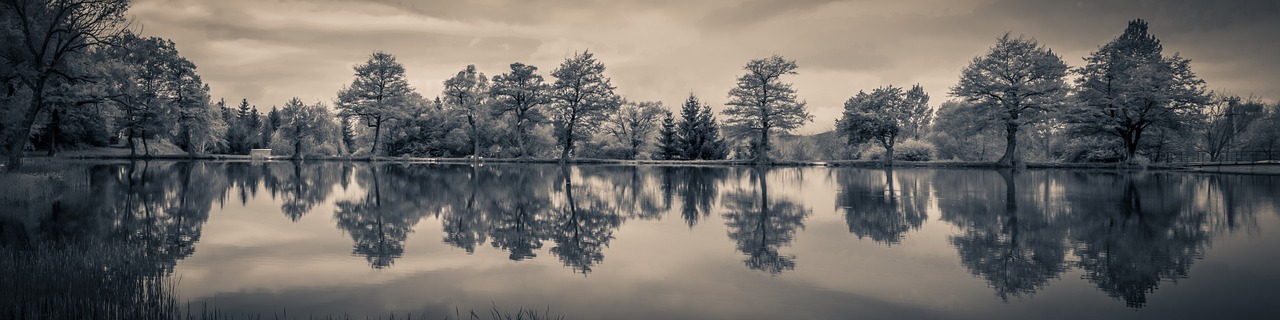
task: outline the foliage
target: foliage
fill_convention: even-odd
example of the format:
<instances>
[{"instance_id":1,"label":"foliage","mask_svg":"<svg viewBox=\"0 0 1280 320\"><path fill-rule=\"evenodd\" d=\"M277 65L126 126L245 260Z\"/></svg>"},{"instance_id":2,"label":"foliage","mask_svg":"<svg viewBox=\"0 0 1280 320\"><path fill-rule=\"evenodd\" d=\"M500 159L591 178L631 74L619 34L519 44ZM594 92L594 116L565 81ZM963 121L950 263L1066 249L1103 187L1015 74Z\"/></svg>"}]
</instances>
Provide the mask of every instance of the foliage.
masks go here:
<instances>
[{"instance_id":1,"label":"foliage","mask_svg":"<svg viewBox=\"0 0 1280 320\"><path fill-rule=\"evenodd\" d=\"M472 146L471 154L476 157L480 157L480 132L478 126L489 117L490 112L487 110L490 87L487 77L482 73L477 71L474 65L468 65L464 70L460 71L453 77L444 81L444 101L446 106L454 112L459 113L466 121Z\"/></svg>"},{"instance_id":2,"label":"foliage","mask_svg":"<svg viewBox=\"0 0 1280 320\"><path fill-rule=\"evenodd\" d=\"M930 127L934 117L933 111L929 106L929 96L918 83L910 89L906 91L904 100L906 104L906 119L902 125L902 136L912 139L920 139L926 135Z\"/></svg>"},{"instance_id":3,"label":"foliage","mask_svg":"<svg viewBox=\"0 0 1280 320\"><path fill-rule=\"evenodd\" d=\"M609 123L606 127L606 131L612 135L622 144L625 149L624 159L636 159L642 149L659 127L658 117L666 110L660 102L633 102L629 101L623 103L617 112L609 118Z\"/></svg>"},{"instance_id":4,"label":"foliage","mask_svg":"<svg viewBox=\"0 0 1280 320\"><path fill-rule=\"evenodd\" d=\"M681 155L679 137L673 115L670 111L665 111L661 126L659 130L657 143L658 151L654 155L654 159L667 160L671 160L675 159Z\"/></svg>"},{"instance_id":5,"label":"foliage","mask_svg":"<svg viewBox=\"0 0 1280 320\"><path fill-rule=\"evenodd\" d=\"M6 170L12 171L20 169L32 127L38 117L47 107L48 89L59 84L74 84L88 82L97 75L79 73L74 63L68 63L92 48L98 46L121 30L119 26L124 25L129 4L127 0L67 0L61 1L13 0L0 3L0 23L7 27L0 29L0 41L8 45L0 46L0 54L3 58L0 75L5 78L1 82L12 93L18 86L30 91L24 108L20 102L4 105L15 109L4 112L7 117L17 116L19 120L6 124L1 141L5 143L3 150L7 155Z\"/></svg>"},{"instance_id":6,"label":"foliage","mask_svg":"<svg viewBox=\"0 0 1280 320\"><path fill-rule=\"evenodd\" d=\"M852 97L845 102L845 108L843 117L837 121L837 130L846 136L850 145L860 144L869 141L876 141L890 156L886 160L892 159L897 139L903 128L910 121L911 109L913 105L906 100L906 95L901 88L890 85L875 89L869 94L863 91Z\"/></svg>"},{"instance_id":7,"label":"foliage","mask_svg":"<svg viewBox=\"0 0 1280 320\"><path fill-rule=\"evenodd\" d=\"M377 50L370 57L366 63L352 67L355 71L355 78L349 86L344 86L338 93L338 100L336 106L340 111L339 116L351 117L357 121L363 121L368 127L375 128L370 154L375 156L379 155L378 149L381 142L381 133L384 123L391 120L403 118L406 109L420 97L408 83L405 74L405 69L391 54Z\"/></svg>"},{"instance_id":8,"label":"foliage","mask_svg":"<svg viewBox=\"0 0 1280 320\"><path fill-rule=\"evenodd\" d=\"M690 94L681 108L681 117L677 127L678 133L678 151L682 158L688 160L722 160L727 154L725 142L720 136L719 127L710 106L703 103L694 95Z\"/></svg>"},{"instance_id":9,"label":"foliage","mask_svg":"<svg viewBox=\"0 0 1280 320\"><path fill-rule=\"evenodd\" d=\"M942 103L937 110L937 119L933 124L932 132L927 138L936 148L936 159L945 160L978 161L990 161L995 159L994 154L998 148L1003 148L1005 142L1001 140L999 129L988 121L986 116L982 114L983 109L977 108L974 104L955 100Z\"/></svg>"},{"instance_id":10,"label":"foliage","mask_svg":"<svg viewBox=\"0 0 1280 320\"><path fill-rule=\"evenodd\" d=\"M1119 139L1125 148L1125 159L1130 162L1137 161L1134 157L1147 130L1156 127L1177 131L1191 130L1191 124L1199 122L1201 106L1208 101L1203 82L1190 69L1190 61L1177 54L1165 57L1160 41L1148 32L1147 23L1141 19L1130 21L1124 33L1087 57L1087 65L1077 70L1079 76L1075 95L1080 101L1062 112L1074 135L1108 135Z\"/></svg>"},{"instance_id":11,"label":"foliage","mask_svg":"<svg viewBox=\"0 0 1280 320\"><path fill-rule=\"evenodd\" d=\"M567 59L550 74L557 79L551 87L551 108L555 139L561 148L561 160L567 159L573 151L576 141L589 137L607 118L610 113L618 109L622 100L614 92L615 88L603 74L605 67L589 52L585 51Z\"/></svg>"},{"instance_id":12,"label":"foliage","mask_svg":"<svg viewBox=\"0 0 1280 320\"><path fill-rule=\"evenodd\" d=\"M1017 148L1018 132L1022 127L1043 121L1050 110L1062 106L1069 88L1064 80L1068 66L1051 50L1039 44L1035 39L1013 38L1007 32L987 54L975 58L962 72L959 83L951 89L951 94L971 103L976 107L985 110L982 114L989 120L1004 125L1006 133L1006 151L998 162L1004 165L1014 165L1023 161Z\"/></svg>"},{"instance_id":13,"label":"foliage","mask_svg":"<svg viewBox=\"0 0 1280 320\"><path fill-rule=\"evenodd\" d=\"M494 77L491 92L494 104L494 113L499 115L508 114L511 119L513 131L518 150L517 157L523 157L529 155L528 142L530 130L547 121L543 108L549 101L548 88L542 76L536 73L537 67L516 62L510 65L511 71Z\"/></svg>"},{"instance_id":14,"label":"foliage","mask_svg":"<svg viewBox=\"0 0 1280 320\"><path fill-rule=\"evenodd\" d=\"M751 60L744 68L747 72L737 78L736 85L729 93L728 107L721 112L726 115L725 124L727 129L734 132L733 137L750 137L755 160L759 164L769 164L767 152L770 148L769 137L774 132L789 132L812 120L813 116L808 112L804 101L797 101L796 93L791 84L782 82L780 76L796 74L797 64L792 60L785 60L781 56L775 55L768 58Z\"/></svg>"},{"instance_id":15,"label":"foliage","mask_svg":"<svg viewBox=\"0 0 1280 320\"><path fill-rule=\"evenodd\" d=\"M336 155L340 149L338 145L339 131L333 115L324 103L304 104L299 98L295 97L286 102L283 109L278 112L281 120L274 140L278 142L272 146L273 152L283 152L299 159L306 155Z\"/></svg>"}]
</instances>

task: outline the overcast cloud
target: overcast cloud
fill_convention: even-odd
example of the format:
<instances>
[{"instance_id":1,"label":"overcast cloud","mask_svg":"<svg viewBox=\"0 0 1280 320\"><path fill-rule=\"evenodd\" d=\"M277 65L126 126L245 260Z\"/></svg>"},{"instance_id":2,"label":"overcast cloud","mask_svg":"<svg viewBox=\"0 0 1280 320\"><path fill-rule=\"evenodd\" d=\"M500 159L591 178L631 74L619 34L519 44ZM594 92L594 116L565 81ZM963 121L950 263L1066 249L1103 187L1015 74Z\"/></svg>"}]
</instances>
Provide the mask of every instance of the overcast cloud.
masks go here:
<instances>
[{"instance_id":1,"label":"overcast cloud","mask_svg":"<svg viewBox=\"0 0 1280 320\"><path fill-rule=\"evenodd\" d=\"M1280 35L1280 1L1080 1L908 0L904 1L756 0L685 1L681 0L585 0L563 1L488 0L429 1L279 0L135 0L131 13L143 34L171 38L183 54L196 63L214 98L235 101L244 98L264 110L293 98L331 103L338 89L352 80L354 67L376 50L391 52L406 66L410 83L427 98L439 95L442 81L471 63L490 76L505 72L512 61L536 65L544 76L575 51L590 50L603 62L619 93L632 100L657 100L674 109L691 91L721 110L728 91L747 60L778 54L798 62L800 74L789 78L816 117L801 133L814 133L832 129L845 101L851 94L889 84L906 87L919 82L931 95L934 106L950 98L946 94L967 62L986 51L1005 31L1033 37L1062 56L1071 66L1081 66L1083 57L1122 32L1128 20L1139 18L1149 20L1152 33L1162 40L1167 53L1179 52L1192 60L1192 68L1214 89L1276 101L1280 96Z\"/></svg>"}]
</instances>

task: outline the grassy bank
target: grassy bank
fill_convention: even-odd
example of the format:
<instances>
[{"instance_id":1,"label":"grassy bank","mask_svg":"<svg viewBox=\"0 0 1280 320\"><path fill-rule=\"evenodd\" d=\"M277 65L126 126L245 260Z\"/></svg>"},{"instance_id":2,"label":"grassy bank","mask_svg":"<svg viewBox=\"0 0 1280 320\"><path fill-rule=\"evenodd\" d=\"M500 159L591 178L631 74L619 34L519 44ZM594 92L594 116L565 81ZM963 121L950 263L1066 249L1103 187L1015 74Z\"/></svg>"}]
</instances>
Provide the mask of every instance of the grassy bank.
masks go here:
<instances>
[{"instance_id":1,"label":"grassy bank","mask_svg":"<svg viewBox=\"0 0 1280 320\"><path fill-rule=\"evenodd\" d=\"M303 160L336 161L375 161L409 163L469 164L473 163L514 164L560 164L658 165L671 166L753 166L754 162L746 160L640 160L577 158L562 161L557 158L483 158L479 159L463 158L383 157L366 156L330 156L308 157ZM1280 174L1280 165L1272 166L1243 165L1195 166L1180 164L1146 164L1134 165L1122 163L1026 163L1026 169L1079 169L1112 170L1184 170L1208 172L1266 174ZM159 160L273 161L288 161L293 159L288 156L253 157L246 155L233 155L211 154L192 156L185 154L155 154L144 159ZM808 161L774 160L770 165L778 167L815 166L840 167L881 168L886 166L882 160L854 160ZM979 168L994 169L1003 167L993 162L947 161L894 161L893 168ZM128 149L119 148L94 148L64 152L57 158L74 159L129 159ZM29 159L48 159L41 153L33 153Z\"/></svg>"}]
</instances>

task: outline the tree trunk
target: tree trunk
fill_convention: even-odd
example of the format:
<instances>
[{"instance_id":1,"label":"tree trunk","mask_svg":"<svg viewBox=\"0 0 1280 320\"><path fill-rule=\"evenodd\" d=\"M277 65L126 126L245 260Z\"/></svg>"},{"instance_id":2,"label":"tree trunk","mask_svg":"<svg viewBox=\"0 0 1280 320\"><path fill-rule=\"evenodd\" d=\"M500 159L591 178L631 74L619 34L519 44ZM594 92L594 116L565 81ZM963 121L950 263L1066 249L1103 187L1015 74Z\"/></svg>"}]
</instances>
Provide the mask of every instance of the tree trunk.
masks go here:
<instances>
[{"instance_id":1,"label":"tree trunk","mask_svg":"<svg viewBox=\"0 0 1280 320\"><path fill-rule=\"evenodd\" d=\"M184 135L185 133L188 154L190 158L195 158L197 154L195 144L193 140L192 135L189 129L184 127Z\"/></svg>"},{"instance_id":2,"label":"tree trunk","mask_svg":"<svg viewBox=\"0 0 1280 320\"><path fill-rule=\"evenodd\" d=\"M48 139L48 150L47 155L51 157L55 156L57 152L57 142L60 129L61 119L61 111L56 108L51 111L49 127L47 139Z\"/></svg>"},{"instance_id":3,"label":"tree trunk","mask_svg":"<svg viewBox=\"0 0 1280 320\"><path fill-rule=\"evenodd\" d=\"M382 124L382 120L381 116L377 116L373 119L375 119L375 138L371 147L370 157L376 159L378 153L377 152L380 140L380 131Z\"/></svg>"},{"instance_id":4,"label":"tree trunk","mask_svg":"<svg viewBox=\"0 0 1280 320\"><path fill-rule=\"evenodd\" d=\"M294 141L294 150L293 159L301 159L303 154L301 149L302 147L301 130L295 130Z\"/></svg>"},{"instance_id":5,"label":"tree trunk","mask_svg":"<svg viewBox=\"0 0 1280 320\"><path fill-rule=\"evenodd\" d=\"M894 160L894 144L891 139L890 141L884 144L886 151L885 159L886 165L892 167Z\"/></svg>"},{"instance_id":6,"label":"tree trunk","mask_svg":"<svg viewBox=\"0 0 1280 320\"><path fill-rule=\"evenodd\" d=\"M1006 123L1006 141L1007 139L1006 149L1004 155L998 160L998 164L1002 166L1016 166L1022 162L1017 151L1017 132L1019 128L1016 123Z\"/></svg>"},{"instance_id":7,"label":"tree trunk","mask_svg":"<svg viewBox=\"0 0 1280 320\"><path fill-rule=\"evenodd\" d=\"M44 81L42 80L33 88L31 102L25 116L13 132L8 143L8 158L6 170L11 172L19 170L22 167L25 148L29 140L30 131L43 104L43 95Z\"/></svg>"},{"instance_id":8,"label":"tree trunk","mask_svg":"<svg viewBox=\"0 0 1280 320\"><path fill-rule=\"evenodd\" d=\"M1142 132L1141 130L1134 130L1129 134L1125 136L1126 158L1126 163L1132 164L1136 163L1136 152Z\"/></svg>"},{"instance_id":9,"label":"tree trunk","mask_svg":"<svg viewBox=\"0 0 1280 320\"><path fill-rule=\"evenodd\" d=\"M476 124L474 120L470 120L472 144L473 148L473 152L472 159L478 161L480 156L478 129Z\"/></svg>"},{"instance_id":10,"label":"tree trunk","mask_svg":"<svg viewBox=\"0 0 1280 320\"><path fill-rule=\"evenodd\" d=\"M127 144L130 150L130 159L136 158L136 133L136 129L131 127L128 130L128 140Z\"/></svg>"},{"instance_id":11,"label":"tree trunk","mask_svg":"<svg viewBox=\"0 0 1280 320\"><path fill-rule=\"evenodd\" d=\"M765 165L769 164L768 153L769 148L768 133L769 129L767 125L762 128L760 137L760 141L757 147L757 153L756 155L757 165Z\"/></svg>"},{"instance_id":12,"label":"tree trunk","mask_svg":"<svg viewBox=\"0 0 1280 320\"><path fill-rule=\"evenodd\" d=\"M150 158L149 157L151 156L146 136L146 130L144 129L140 137L143 145L144 151L144 157Z\"/></svg>"},{"instance_id":13,"label":"tree trunk","mask_svg":"<svg viewBox=\"0 0 1280 320\"><path fill-rule=\"evenodd\" d=\"M524 130L523 125L520 120L517 120L516 129L517 134L518 156L522 158L526 157L525 134Z\"/></svg>"},{"instance_id":14,"label":"tree trunk","mask_svg":"<svg viewBox=\"0 0 1280 320\"><path fill-rule=\"evenodd\" d=\"M565 141L564 145L562 149L562 153L559 161L561 164L565 163L573 147L574 142L573 135L573 121L571 120L566 129L565 137Z\"/></svg>"}]
</instances>

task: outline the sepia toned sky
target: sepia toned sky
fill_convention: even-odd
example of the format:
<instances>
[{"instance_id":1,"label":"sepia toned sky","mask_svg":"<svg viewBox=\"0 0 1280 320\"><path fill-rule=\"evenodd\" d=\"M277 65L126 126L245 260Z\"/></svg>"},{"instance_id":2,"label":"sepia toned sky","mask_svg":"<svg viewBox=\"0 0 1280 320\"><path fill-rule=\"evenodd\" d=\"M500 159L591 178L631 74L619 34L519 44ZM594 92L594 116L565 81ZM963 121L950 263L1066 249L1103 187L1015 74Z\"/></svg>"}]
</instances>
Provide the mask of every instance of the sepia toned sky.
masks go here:
<instances>
[{"instance_id":1,"label":"sepia toned sky","mask_svg":"<svg viewBox=\"0 0 1280 320\"><path fill-rule=\"evenodd\" d=\"M657 100L674 109L692 91L719 111L747 60L778 54L797 61L799 74L788 78L807 102L816 119L799 133L815 133L832 129L848 96L885 85L909 86L918 82L931 94L933 107L949 98L946 93L972 58L983 53L1005 32L1033 37L1059 54L1071 66L1083 65L1082 58L1122 32L1128 20L1142 17L1150 22L1151 32L1163 41L1166 53L1180 52L1212 89L1277 101L1280 90L1280 1L1160 1L960 0L842 1L820 0L582 0L560 1L495 0L416 1L407 0L135 0L130 13L141 34L171 38L183 55L195 62L216 99L235 101L245 98L263 110L297 96L308 102L333 102L338 89L352 80L354 65L364 62L374 50L388 51L406 66L409 82L427 98L439 95L442 81L472 63L491 78L516 61L537 66L545 77L565 58L585 49L595 53L623 97L639 101Z\"/></svg>"}]
</instances>

